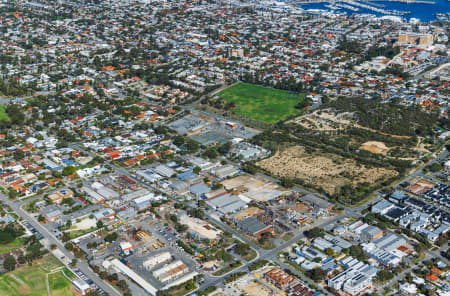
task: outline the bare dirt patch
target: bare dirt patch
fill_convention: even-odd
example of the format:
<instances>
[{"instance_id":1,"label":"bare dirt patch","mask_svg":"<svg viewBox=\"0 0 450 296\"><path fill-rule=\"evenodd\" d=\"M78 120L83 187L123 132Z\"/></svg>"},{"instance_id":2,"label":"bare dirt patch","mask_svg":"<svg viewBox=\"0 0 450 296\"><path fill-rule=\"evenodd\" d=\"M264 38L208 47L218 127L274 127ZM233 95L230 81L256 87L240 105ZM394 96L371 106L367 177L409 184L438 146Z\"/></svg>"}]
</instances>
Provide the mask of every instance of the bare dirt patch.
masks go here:
<instances>
[{"instance_id":1,"label":"bare dirt patch","mask_svg":"<svg viewBox=\"0 0 450 296\"><path fill-rule=\"evenodd\" d=\"M250 284L241 288L241 290L249 296L271 296L275 294L268 288L260 283L256 282L251 282ZM281 296L280 294L276 294L276 295L280 295Z\"/></svg>"},{"instance_id":2,"label":"bare dirt patch","mask_svg":"<svg viewBox=\"0 0 450 296\"><path fill-rule=\"evenodd\" d=\"M254 200L259 201L267 201L275 198L287 192L286 190L277 184L267 179L262 177L248 176L240 176L235 178L223 181L222 183L226 189L231 190L236 190L240 191L244 195Z\"/></svg>"},{"instance_id":3,"label":"bare dirt patch","mask_svg":"<svg viewBox=\"0 0 450 296\"><path fill-rule=\"evenodd\" d=\"M387 147L383 142L373 141L369 141L364 143L363 143L360 148L360 149L368 151L372 153L386 155L390 148Z\"/></svg>"},{"instance_id":4,"label":"bare dirt patch","mask_svg":"<svg viewBox=\"0 0 450 296\"><path fill-rule=\"evenodd\" d=\"M335 154L320 153L309 154L305 152L303 147L295 146L277 152L271 157L258 162L257 165L267 170L272 174L280 177L297 178L301 179L317 187L321 187L329 194L333 194L342 186L348 184L356 185L365 182L373 184L383 179L398 175L396 171L383 168L375 168L367 167L351 159L347 159Z\"/></svg>"}]
</instances>

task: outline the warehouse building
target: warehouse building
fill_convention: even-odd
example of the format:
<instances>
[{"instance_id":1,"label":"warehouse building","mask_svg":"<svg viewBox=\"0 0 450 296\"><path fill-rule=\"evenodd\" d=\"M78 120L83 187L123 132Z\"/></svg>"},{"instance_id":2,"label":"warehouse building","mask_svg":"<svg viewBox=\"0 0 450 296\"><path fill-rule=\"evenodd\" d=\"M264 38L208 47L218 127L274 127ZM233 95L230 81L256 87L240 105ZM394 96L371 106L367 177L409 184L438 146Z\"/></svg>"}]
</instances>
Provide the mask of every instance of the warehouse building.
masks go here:
<instances>
[{"instance_id":1,"label":"warehouse building","mask_svg":"<svg viewBox=\"0 0 450 296\"><path fill-rule=\"evenodd\" d=\"M127 266L121 262L117 259L114 259L110 261L105 261L103 265L104 265L107 270L111 265L113 267L119 272L125 275L136 283L141 287L148 293L153 296L156 296L156 294L158 290L139 275Z\"/></svg>"},{"instance_id":2,"label":"warehouse building","mask_svg":"<svg viewBox=\"0 0 450 296\"><path fill-rule=\"evenodd\" d=\"M367 242L380 238L383 236L383 231L378 228L374 226L368 226L361 231L360 235L361 239Z\"/></svg>"},{"instance_id":3,"label":"warehouse building","mask_svg":"<svg viewBox=\"0 0 450 296\"><path fill-rule=\"evenodd\" d=\"M158 265L168 262L172 260L172 257L170 253L168 252L163 252L149 258L145 261L143 263L143 267L147 270L149 271Z\"/></svg>"},{"instance_id":4,"label":"warehouse building","mask_svg":"<svg viewBox=\"0 0 450 296\"><path fill-rule=\"evenodd\" d=\"M184 274L188 271L188 267L180 260L177 260L173 262L168 264L161 268L156 270L152 273L154 277L163 283L165 283L174 279Z\"/></svg>"},{"instance_id":5,"label":"warehouse building","mask_svg":"<svg viewBox=\"0 0 450 296\"><path fill-rule=\"evenodd\" d=\"M243 201L239 196L235 195L228 194L224 194L206 201L206 204L210 207L218 211L223 214L234 213L247 207L247 202Z\"/></svg>"},{"instance_id":6,"label":"warehouse building","mask_svg":"<svg viewBox=\"0 0 450 296\"><path fill-rule=\"evenodd\" d=\"M378 239L373 241L373 242L377 247L385 250L389 252L407 243L406 242L402 237L391 233Z\"/></svg>"},{"instance_id":7,"label":"warehouse building","mask_svg":"<svg viewBox=\"0 0 450 296\"><path fill-rule=\"evenodd\" d=\"M242 230L247 233L259 239L264 233L269 233L274 234L274 230L272 225L266 225L260 222L254 217L250 217L248 218L237 222L237 226Z\"/></svg>"}]
</instances>

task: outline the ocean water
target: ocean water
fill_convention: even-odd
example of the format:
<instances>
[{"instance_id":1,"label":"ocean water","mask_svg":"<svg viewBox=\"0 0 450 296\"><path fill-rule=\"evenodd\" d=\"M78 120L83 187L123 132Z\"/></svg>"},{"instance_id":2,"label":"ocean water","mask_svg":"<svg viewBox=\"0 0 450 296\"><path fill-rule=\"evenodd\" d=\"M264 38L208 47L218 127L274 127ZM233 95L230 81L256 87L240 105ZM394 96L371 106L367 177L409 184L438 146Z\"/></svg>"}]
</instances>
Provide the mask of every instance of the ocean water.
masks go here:
<instances>
[{"instance_id":1,"label":"ocean water","mask_svg":"<svg viewBox=\"0 0 450 296\"><path fill-rule=\"evenodd\" d=\"M419 19L424 22L436 20L435 13L450 13L450 1L446 0L433 0L435 4L407 3L394 2L386 1L374 1L371 3L378 4L383 4L385 9L404 11L409 11L412 13L401 16L408 20L411 18L415 18ZM349 15L356 13L368 13L373 14L379 16L384 15L379 13L365 9L366 8L356 7L360 10L356 12L346 9L340 9L335 11L340 12L345 11ZM318 9L331 10L323 5L329 4L327 3L316 3L314 4L303 4L300 6L304 9Z\"/></svg>"}]
</instances>

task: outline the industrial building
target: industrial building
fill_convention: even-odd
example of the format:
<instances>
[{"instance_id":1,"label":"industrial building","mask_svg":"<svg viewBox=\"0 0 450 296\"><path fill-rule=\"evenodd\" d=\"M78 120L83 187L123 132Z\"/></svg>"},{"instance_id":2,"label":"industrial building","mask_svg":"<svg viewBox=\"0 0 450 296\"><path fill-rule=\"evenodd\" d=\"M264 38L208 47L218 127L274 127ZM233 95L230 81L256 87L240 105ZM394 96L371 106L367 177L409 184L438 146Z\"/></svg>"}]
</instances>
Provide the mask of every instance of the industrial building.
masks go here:
<instances>
[{"instance_id":1,"label":"industrial building","mask_svg":"<svg viewBox=\"0 0 450 296\"><path fill-rule=\"evenodd\" d=\"M267 225L260 222L254 217L248 217L248 218L237 222L237 226L242 230L247 233L257 238L260 238L263 233L269 233L274 234L274 230L272 225Z\"/></svg>"},{"instance_id":2,"label":"industrial building","mask_svg":"<svg viewBox=\"0 0 450 296\"><path fill-rule=\"evenodd\" d=\"M105 261L103 264L106 269L110 267L114 267L117 271L125 275L136 283L141 287L148 293L153 296L156 296L156 294L158 290L139 275L127 266L121 262L117 259L114 259L110 261Z\"/></svg>"},{"instance_id":3,"label":"industrial building","mask_svg":"<svg viewBox=\"0 0 450 296\"><path fill-rule=\"evenodd\" d=\"M168 264L161 268L156 270L152 273L154 277L163 283L165 283L174 279L184 274L188 271L188 268L181 260L177 260L173 262Z\"/></svg>"},{"instance_id":4,"label":"industrial building","mask_svg":"<svg viewBox=\"0 0 450 296\"><path fill-rule=\"evenodd\" d=\"M365 254L379 262L381 264L388 267L394 267L401 263L401 257L397 256L392 253L379 248L374 244L372 243L368 243L370 244L363 244L363 249Z\"/></svg>"},{"instance_id":5,"label":"industrial building","mask_svg":"<svg viewBox=\"0 0 450 296\"><path fill-rule=\"evenodd\" d=\"M243 201L239 196L235 195L227 194L223 194L225 195L222 195L206 201L207 205L223 214L233 213L243 209L247 207L247 202Z\"/></svg>"},{"instance_id":6,"label":"industrial building","mask_svg":"<svg viewBox=\"0 0 450 296\"><path fill-rule=\"evenodd\" d=\"M367 242L380 238L383 236L383 231L378 228L374 226L367 226L369 227L365 227L360 233L360 235L361 239Z\"/></svg>"},{"instance_id":7,"label":"industrial building","mask_svg":"<svg viewBox=\"0 0 450 296\"><path fill-rule=\"evenodd\" d=\"M172 260L172 255L168 252L165 252L157 254L156 255L149 258L145 261L143 262L143 266L145 269L150 271L152 269L158 265L164 263L168 262Z\"/></svg>"}]
</instances>

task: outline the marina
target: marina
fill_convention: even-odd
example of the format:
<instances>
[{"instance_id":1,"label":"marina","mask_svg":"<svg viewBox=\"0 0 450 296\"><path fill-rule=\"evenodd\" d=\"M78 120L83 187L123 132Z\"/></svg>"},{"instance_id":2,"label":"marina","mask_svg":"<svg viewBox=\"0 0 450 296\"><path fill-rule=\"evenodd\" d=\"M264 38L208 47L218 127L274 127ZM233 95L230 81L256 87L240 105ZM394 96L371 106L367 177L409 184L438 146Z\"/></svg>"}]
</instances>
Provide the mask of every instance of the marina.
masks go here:
<instances>
[{"instance_id":1,"label":"marina","mask_svg":"<svg viewBox=\"0 0 450 296\"><path fill-rule=\"evenodd\" d=\"M288 3L303 9L309 10L313 9L315 11L326 10L338 13L345 14L364 13L373 14L376 16L394 16L413 21L434 21L432 20L446 21L450 21L450 7L447 0L362 0L359 1L353 0L329 1L321 0L295 0Z\"/></svg>"}]
</instances>

